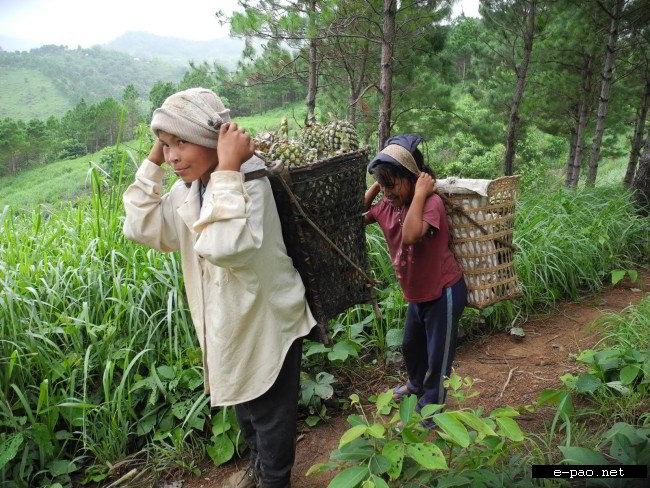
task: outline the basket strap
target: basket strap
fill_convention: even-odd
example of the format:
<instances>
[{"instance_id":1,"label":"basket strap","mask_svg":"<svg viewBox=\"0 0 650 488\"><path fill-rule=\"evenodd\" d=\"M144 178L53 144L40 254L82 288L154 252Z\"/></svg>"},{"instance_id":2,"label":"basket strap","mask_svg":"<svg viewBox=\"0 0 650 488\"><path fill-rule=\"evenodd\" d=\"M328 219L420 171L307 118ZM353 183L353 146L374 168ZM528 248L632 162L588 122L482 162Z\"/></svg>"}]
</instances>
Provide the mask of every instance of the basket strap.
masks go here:
<instances>
[{"instance_id":1,"label":"basket strap","mask_svg":"<svg viewBox=\"0 0 650 488\"><path fill-rule=\"evenodd\" d=\"M370 277L335 244L306 214L302 208L297 198L293 193L284 178L281 175L278 179L288 194L292 202L301 215L318 234L340 255L359 273L365 278L368 283L374 286L378 285L382 283Z\"/></svg>"},{"instance_id":2,"label":"basket strap","mask_svg":"<svg viewBox=\"0 0 650 488\"><path fill-rule=\"evenodd\" d=\"M441 193L436 192L441 198L445 204L449 206L452 211L459 213L465 217L485 235L491 234L479 223L470 216L461 208L457 206L445 195ZM505 241L501 239L495 238L494 241L504 246L509 248L514 251L518 251L519 249L514 243L510 243Z\"/></svg>"}]
</instances>

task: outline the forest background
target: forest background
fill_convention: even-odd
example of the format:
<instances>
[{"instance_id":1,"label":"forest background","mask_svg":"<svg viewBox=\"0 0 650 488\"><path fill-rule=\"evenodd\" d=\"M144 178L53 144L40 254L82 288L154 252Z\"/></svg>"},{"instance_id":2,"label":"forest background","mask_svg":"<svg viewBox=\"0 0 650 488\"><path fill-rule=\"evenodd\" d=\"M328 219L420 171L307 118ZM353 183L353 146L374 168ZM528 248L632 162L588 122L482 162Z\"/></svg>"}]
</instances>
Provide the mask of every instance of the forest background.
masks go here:
<instances>
[{"instance_id":1,"label":"forest background","mask_svg":"<svg viewBox=\"0 0 650 488\"><path fill-rule=\"evenodd\" d=\"M647 0L483 0L479 18L451 17L449 1L336 0L242 1L236 13L216 15L241 42L241 59L232 67L216 61L195 61L181 71L159 61L146 61L97 48L46 46L23 53L0 51L1 77L13 77L16 93L24 87L60 98L61 105L40 108L36 118L19 102L0 122L0 280L4 289L0 299L0 448L0 481L7 486L65 486L83 479L92 483L108 479L130 464L155 477L174 469L194 470L206 454L217 464L231 459L241 444L230 408L211 413L201 389L200 357L184 297L178 255L153 253L123 240L121 194L152 142L146 125L154 109L176 90L197 86L213 88L232 110L233 116L253 133L276 129L285 115L295 133L311 115L321 122L334 118L347 118L373 152L392 134L410 132L422 135L425 158L439 176L493 178L506 174L521 174L521 194L515 226L516 268L526 293L521 299L465 314L463 328L509 328L531 314L551 307L556 301L599 289L613 272L624 274L646 265L650 250L648 210L650 191L650 140L646 117L650 103L650 6ZM378 231L370 229L367 237L372 270L386 285L378 291L384 318L362 305L332 321L333 348L309 345L305 355L300 412L309 426L327 418L337 368L388 360L399 346L404 303ZM56 193L47 200L19 183L36 181L61 162L65 178L74 162L90 168L79 199L65 202ZM647 335L638 349L647 350Z\"/></svg>"}]
</instances>

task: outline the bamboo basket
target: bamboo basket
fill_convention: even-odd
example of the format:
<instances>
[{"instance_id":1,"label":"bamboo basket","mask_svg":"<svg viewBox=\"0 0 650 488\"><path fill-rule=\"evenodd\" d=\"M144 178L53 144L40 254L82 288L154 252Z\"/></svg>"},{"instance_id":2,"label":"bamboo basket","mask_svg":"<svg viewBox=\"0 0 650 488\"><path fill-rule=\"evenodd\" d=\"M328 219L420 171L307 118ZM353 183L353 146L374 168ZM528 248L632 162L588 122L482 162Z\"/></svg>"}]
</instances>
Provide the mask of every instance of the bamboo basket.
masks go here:
<instances>
[{"instance_id":1,"label":"bamboo basket","mask_svg":"<svg viewBox=\"0 0 650 488\"><path fill-rule=\"evenodd\" d=\"M513 266L513 247L512 243L515 203L519 176L506 176L491 181L481 180L472 180L481 183L486 187L485 196L461 186L459 181L452 178L438 181L438 193L444 196L445 206L449 221L450 247L463 271L468 291L468 305L478 308L484 308L499 301L511 299L521 296L522 291ZM462 213L455 211L453 207L459 207L488 232L483 232Z\"/></svg>"},{"instance_id":2,"label":"bamboo basket","mask_svg":"<svg viewBox=\"0 0 650 488\"><path fill-rule=\"evenodd\" d=\"M312 330L311 339L329 343L327 324L329 320L354 305L367 303L375 305L371 284L357 270L368 273L368 263L365 245L365 233L363 221L364 204L362 195L365 190L365 176L367 161L367 150L360 150L322 160L313 164L290 168L283 175L265 171L247 175L247 180L262 176L269 177L282 227L283 238L290 256L305 285L307 300L319 327ZM324 239L307 220L308 217L330 241ZM347 260L332 247L332 243L349 259ZM298 202L305 215L298 210L295 203Z\"/></svg>"}]
</instances>

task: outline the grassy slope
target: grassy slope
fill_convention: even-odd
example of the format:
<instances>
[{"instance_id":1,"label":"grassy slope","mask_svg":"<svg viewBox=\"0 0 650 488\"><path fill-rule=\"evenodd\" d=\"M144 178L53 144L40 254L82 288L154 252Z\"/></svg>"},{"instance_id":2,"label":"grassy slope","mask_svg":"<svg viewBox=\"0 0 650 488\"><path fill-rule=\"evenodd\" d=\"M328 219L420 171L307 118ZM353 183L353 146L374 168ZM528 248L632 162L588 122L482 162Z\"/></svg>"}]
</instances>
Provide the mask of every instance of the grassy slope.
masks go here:
<instances>
[{"instance_id":1,"label":"grassy slope","mask_svg":"<svg viewBox=\"0 0 650 488\"><path fill-rule=\"evenodd\" d=\"M18 209L28 209L42 203L50 204L63 200L72 200L79 196L89 194L90 188L87 173L89 169L89 161L99 162L102 150L100 152L69 160L58 161L47 165L33 168L25 171L15 176L0 178L0 213L6 204ZM272 130L278 127L283 116L288 116L290 130L296 129L296 125L293 120L292 109L295 114L297 121L303 119L306 111L302 103L282 109L276 109L257 116L236 118L236 122L254 134L267 130ZM124 144L128 150L134 143L127 142Z\"/></svg>"},{"instance_id":2,"label":"grassy slope","mask_svg":"<svg viewBox=\"0 0 650 488\"><path fill-rule=\"evenodd\" d=\"M306 115L306 107L304 103L295 103L295 104L284 107L271 110L259 115L244 117L234 117L233 120L248 130L251 134L255 135L265 131L276 130L279 128L282 118L287 116L290 132L298 128L297 120L301 126Z\"/></svg>"},{"instance_id":3,"label":"grassy slope","mask_svg":"<svg viewBox=\"0 0 650 488\"><path fill-rule=\"evenodd\" d=\"M67 98L52 82L47 76L35 69L11 67L4 67L0 72L0 118L7 117L26 120L34 118L46 118L54 114L62 115L74 106Z\"/></svg>"}]
</instances>

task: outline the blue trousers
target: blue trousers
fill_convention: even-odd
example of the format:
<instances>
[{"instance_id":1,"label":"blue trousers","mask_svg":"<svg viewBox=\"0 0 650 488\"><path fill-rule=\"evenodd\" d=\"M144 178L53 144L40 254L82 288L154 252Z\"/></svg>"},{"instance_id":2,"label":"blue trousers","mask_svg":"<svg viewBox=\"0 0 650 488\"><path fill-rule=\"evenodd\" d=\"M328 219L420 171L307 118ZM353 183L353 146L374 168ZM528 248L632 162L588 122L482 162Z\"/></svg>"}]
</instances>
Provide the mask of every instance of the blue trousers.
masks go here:
<instances>
[{"instance_id":1,"label":"blue trousers","mask_svg":"<svg viewBox=\"0 0 650 488\"><path fill-rule=\"evenodd\" d=\"M446 390L443 385L444 377L450 375L455 352L458 330L458 322L467 301L467 289L463 278L451 286L443 289L441 297L433 301L408 304L403 345L403 353L411 389L417 392L419 398L417 411L427 404L443 404L446 398Z\"/></svg>"}]
</instances>

